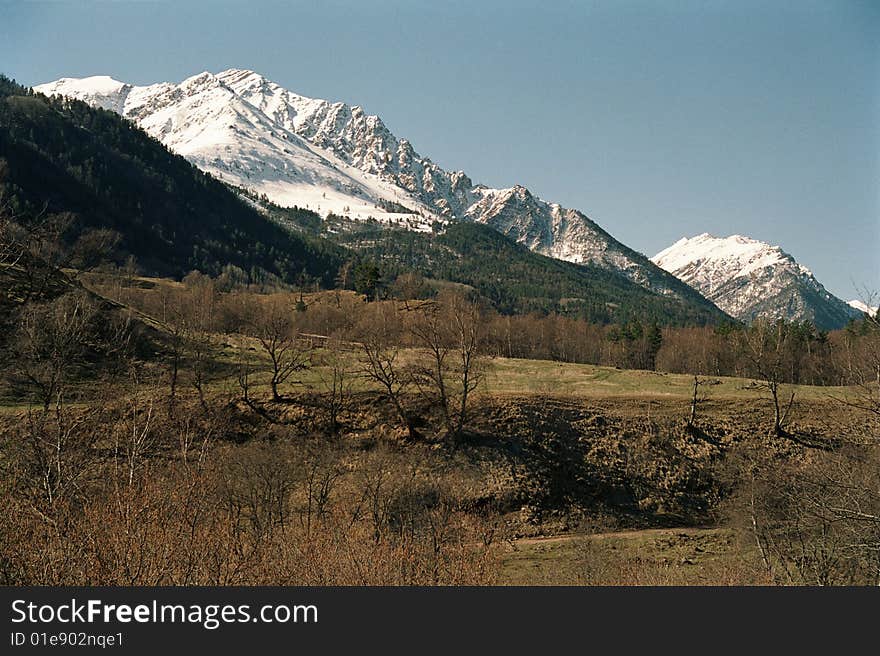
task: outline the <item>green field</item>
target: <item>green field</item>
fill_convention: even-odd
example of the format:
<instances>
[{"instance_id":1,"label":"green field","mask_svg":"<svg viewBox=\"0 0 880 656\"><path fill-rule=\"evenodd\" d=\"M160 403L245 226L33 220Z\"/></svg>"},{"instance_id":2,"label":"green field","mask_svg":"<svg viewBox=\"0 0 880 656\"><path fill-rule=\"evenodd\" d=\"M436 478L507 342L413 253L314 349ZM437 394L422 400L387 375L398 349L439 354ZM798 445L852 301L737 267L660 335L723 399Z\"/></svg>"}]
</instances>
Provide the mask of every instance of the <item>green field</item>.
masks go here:
<instances>
[{"instance_id":1,"label":"green field","mask_svg":"<svg viewBox=\"0 0 880 656\"><path fill-rule=\"evenodd\" d=\"M555 396L586 397L626 397L691 398L693 390L693 376L641 370L626 370L609 367L538 360L495 358L489 362L486 379L486 391L492 394L545 394ZM715 398L753 398L761 392L753 388L755 381L750 379L726 377L700 377L704 380L711 379L713 384L700 386L700 395ZM785 385L786 390L795 391L798 397L813 400L839 398L848 393L848 388L799 385Z\"/></svg>"},{"instance_id":2,"label":"green field","mask_svg":"<svg viewBox=\"0 0 880 656\"><path fill-rule=\"evenodd\" d=\"M693 393L693 375L637 370L620 369L612 367L541 360L519 359L496 357L485 360L484 377L480 391L491 396L545 396L575 398L648 398L678 400L689 400ZM699 393L701 397L712 399L753 399L763 395L762 390L756 388L756 381L745 378L700 376L701 380L710 382L700 386ZM799 400L822 401L845 398L854 390L844 387L797 385L782 385L781 396L794 392ZM298 374L296 384L287 386L289 392L306 389L320 389L320 381L328 372L319 365ZM352 371L357 373L359 354L355 350L344 354ZM353 389L371 389L369 384L354 373ZM264 368L269 363L259 351L254 351L251 356ZM417 354L411 349L400 359L412 361ZM225 357L231 364L236 356L229 348ZM318 348L315 360L320 362L321 352ZM264 378L265 374L259 374L257 380Z\"/></svg>"},{"instance_id":3,"label":"green field","mask_svg":"<svg viewBox=\"0 0 880 656\"><path fill-rule=\"evenodd\" d=\"M731 530L715 528L670 528L595 534L523 539L508 544L503 555L500 582L509 585L686 585L767 584L756 555L746 545L742 545Z\"/></svg>"},{"instance_id":4,"label":"green field","mask_svg":"<svg viewBox=\"0 0 880 656\"><path fill-rule=\"evenodd\" d=\"M693 391L693 376L689 375L641 370L628 370L611 367L540 360L498 358L485 359L483 380L479 392L492 396L542 396L574 399L578 398L685 401L691 398ZM270 362L255 340L237 335L218 340L214 373L208 376L207 389L214 393L235 395L239 393L236 370L245 351L252 370L253 391L257 397L267 392ZM751 379L728 377L700 377L711 383L700 387L700 397L712 400L756 399L765 395ZM306 391L320 392L329 369L320 362L329 354L321 349L315 349L312 360L315 366L296 374L281 387L282 392L289 394ZM828 401L847 398L853 393L853 388L803 385L784 385L780 395L786 397L792 391L800 401ZM340 355L349 371L349 381L352 391L369 391L374 387L359 374L361 366L356 345ZM27 409L28 405L12 399L0 397L0 413ZM413 361L417 354L413 349L402 353L401 362ZM87 398L90 385L85 384L80 387Z\"/></svg>"}]
</instances>

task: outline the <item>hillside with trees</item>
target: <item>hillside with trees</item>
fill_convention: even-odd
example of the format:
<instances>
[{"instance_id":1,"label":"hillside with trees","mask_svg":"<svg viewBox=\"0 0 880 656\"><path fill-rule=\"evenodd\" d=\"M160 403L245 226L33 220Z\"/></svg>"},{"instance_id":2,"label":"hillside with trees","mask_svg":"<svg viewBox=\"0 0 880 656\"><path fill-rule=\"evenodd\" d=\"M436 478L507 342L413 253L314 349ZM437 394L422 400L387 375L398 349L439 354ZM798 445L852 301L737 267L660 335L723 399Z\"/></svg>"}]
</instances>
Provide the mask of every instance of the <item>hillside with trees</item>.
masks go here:
<instances>
[{"instance_id":1,"label":"hillside with trees","mask_svg":"<svg viewBox=\"0 0 880 656\"><path fill-rule=\"evenodd\" d=\"M202 172L120 116L74 100L47 98L0 76L0 164L5 172L1 190L13 214L34 223L51 224L55 239L68 248L97 231L111 231L116 252L108 255L121 263L130 254L145 273L180 276L194 269L217 275L225 265L237 266L256 281L268 277L292 283L303 273L330 286L342 259L339 249L326 242L297 235L269 220L219 181Z\"/></svg>"},{"instance_id":2,"label":"hillside with trees","mask_svg":"<svg viewBox=\"0 0 880 656\"><path fill-rule=\"evenodd\" d=\"M265 291L192 272L181 282L94 271L72 280L44 267L9 236L0 230L0 282L13 275L19 292L8 301L0 384L0 495L9 518L0 525L0 584L487 584L509 575L509 546L535 535L654 531L673 526L681 561L700 562L706 549L725 557L703 568L669 565L662 543L635 557L594 548L544 572L576 572L561 582L800 583L876 583L876 446L878 329L869 319L833 335L819 336L798 325L656 330L633 323L604 327L559 315L507 317L455 289L431 297L371 300L350 291ZM572 364L597 355L620 366ZM793 384L822 380L822 371L837 388ZM729 358L702 363L700 357L711 352Z\"/></svg>"},{"instance_id":3,"label":"hillside with trees","mask_svg":"<svg viewBox=\"0 0 880 656\"><path fill-rule=\"evenodd\" d=\"M390 281L408 270L417 272L426 278L448 281L470 286L504 314L555 313L582 318L595 323L622 323L637 319L648 324L675 325L697 325L716 324L732 320L716 307L697 293L683 285L685 300L652 292L617 273L595 266L574 264L537 254L481 224L456 222L430 233L366 226L338 233L334 238L381 267L381 276Z\"/></svg>"}]
</instances>

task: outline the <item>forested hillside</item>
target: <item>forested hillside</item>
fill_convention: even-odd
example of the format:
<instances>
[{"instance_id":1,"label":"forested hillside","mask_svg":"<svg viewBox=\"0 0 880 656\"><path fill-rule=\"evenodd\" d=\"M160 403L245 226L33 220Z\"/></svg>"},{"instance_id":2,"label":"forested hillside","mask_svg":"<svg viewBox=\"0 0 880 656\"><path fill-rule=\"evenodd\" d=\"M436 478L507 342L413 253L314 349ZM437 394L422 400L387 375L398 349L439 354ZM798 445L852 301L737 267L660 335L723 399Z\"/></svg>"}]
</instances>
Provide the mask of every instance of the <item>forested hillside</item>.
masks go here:
<instances>
[{"instance_id":1,"label":"forested hillside","mask_svg":"<svg viewBox=\"0 0 880 656\"><path fill-rule=\"evenodd\" d=\"M0 76L0 155L5 173L2 191L17 217L64 217L66 228L62 237L70 244L89 229L110 229L120 234L119 259L131 253L146 273L178 276L194 269L217 275L225 265L235 265L257 278L270 274L291 282L303 273L330 285L342 259L341 250L319 240L292 234L247 204L221 182L195 168L128 121L111 112L92 108L83 102L45 97Z\"/></svg>"},{"instance_id":2,"label":"forested hillside","mask_svg":"<svg viewBox=\"0 0 880 656\"><path fill-rule=\"evenodd\" d=\"M558 312L600 323L625 322L636 317L644 321L678 325L687 324L704 325L730 320L719 309L692 290L688 290L688 302L651 292L615 272L595 266L574 264L537 254L483 224L453 223L435 234L377 227L341 233L336 237L341 243L382 264L389 279L407 267L427 277L471 285L503 313Z\"/></svg>"}]
</instances>

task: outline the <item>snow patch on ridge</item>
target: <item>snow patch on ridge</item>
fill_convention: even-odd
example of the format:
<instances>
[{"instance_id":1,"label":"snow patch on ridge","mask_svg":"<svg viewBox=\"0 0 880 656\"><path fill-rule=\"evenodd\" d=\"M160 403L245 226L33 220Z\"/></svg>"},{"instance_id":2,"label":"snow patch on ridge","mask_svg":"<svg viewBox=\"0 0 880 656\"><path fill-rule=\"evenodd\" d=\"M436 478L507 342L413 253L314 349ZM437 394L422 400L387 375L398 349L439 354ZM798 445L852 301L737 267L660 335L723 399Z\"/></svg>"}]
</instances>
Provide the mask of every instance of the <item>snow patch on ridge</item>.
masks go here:
<instances>
[{"instance_id":1,"label":"snow patch on ridge","mask_svg":"<svg viewBox=\"0 0 880 656\"><path fill-rule=\"evenodd\" d=\"M862 313L867 314L871 316L876 316L878 311L878 306L870 306L861 300L855 299L847 302L849 306L853 308Z\"/></svg>"}]
</instances>

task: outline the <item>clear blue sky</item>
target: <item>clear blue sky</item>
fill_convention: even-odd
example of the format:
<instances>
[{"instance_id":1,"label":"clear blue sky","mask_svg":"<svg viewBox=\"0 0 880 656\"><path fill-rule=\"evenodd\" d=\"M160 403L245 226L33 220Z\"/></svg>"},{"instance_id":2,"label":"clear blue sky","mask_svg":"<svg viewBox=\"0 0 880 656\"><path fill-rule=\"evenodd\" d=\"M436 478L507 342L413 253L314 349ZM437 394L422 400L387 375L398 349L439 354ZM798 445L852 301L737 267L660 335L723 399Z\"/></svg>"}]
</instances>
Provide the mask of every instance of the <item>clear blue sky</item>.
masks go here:
<instances>
[{"instance_id":1,"label":"clear blue sky","mask_svg":"<svg viewBox=\"0 0 880 656\"><path fill-rule=\"evenodd\" d=\"M253 69L300 94L359 104L444 167L465 170L474 180L493 186L526 185L543 198L583 210L622 241L649 256L681 237L706 231L719 235L740 233L779 244L812 270L831 291L849 300L863 287L880 288L880 2L739 1L467 2L433 0L285 2L0 2L0 71L28 85L63 77L105 74L133 83L177 81L196 73L236 67Z\"/></svg>"}]
</instances>

